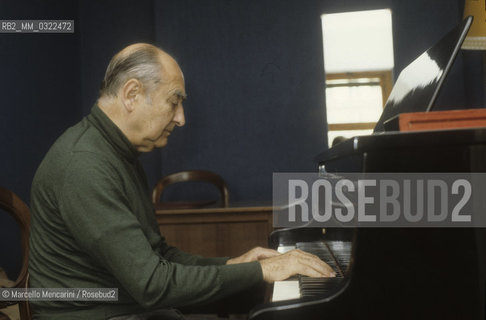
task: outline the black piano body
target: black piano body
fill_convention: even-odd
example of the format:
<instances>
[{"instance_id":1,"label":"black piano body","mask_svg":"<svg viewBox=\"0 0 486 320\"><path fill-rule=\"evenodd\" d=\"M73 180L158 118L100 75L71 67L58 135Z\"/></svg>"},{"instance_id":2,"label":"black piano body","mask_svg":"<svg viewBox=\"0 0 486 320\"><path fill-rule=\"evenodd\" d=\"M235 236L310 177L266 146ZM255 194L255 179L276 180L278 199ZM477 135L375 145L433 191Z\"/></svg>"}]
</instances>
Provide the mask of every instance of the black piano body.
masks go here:
<instances>
[{"instance_id":1,"label":"black piano body","mask_svg":"<svg viewBox=\"0 0 486 320\"><path fill-rule=\"evenodd\" d=\"M290 229L281 233L281 240L276 234L271 241L275 243L294 241L307 241L311 238L331 236L353 241L351 263L345 279L340 285L324 296L267 303L256 307L250 312L250 319L453 319L485 319L485 276L486 266L485 229L475 228L360 228L341 231L337 229L320 236L319 231L299 229L294 235ZM486 172L486 129L459 129L455 130L383 134L359 137L348 140L320 154L318 160L321 170L334 173L349 172Z\"/></svg>"}]
</instances>

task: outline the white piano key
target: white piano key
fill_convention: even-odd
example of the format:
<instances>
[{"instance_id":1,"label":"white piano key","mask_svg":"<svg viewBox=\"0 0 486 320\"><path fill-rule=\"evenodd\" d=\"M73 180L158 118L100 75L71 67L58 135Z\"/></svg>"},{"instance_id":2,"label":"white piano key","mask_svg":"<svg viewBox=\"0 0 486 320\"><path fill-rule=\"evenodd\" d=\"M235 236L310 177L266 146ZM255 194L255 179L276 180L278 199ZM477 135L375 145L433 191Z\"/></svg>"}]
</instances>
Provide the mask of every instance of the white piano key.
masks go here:
<instances>
[{"instance_id":1,"label":"white piano key","mask_svg":"<svg viewBox=\"0 0 486 320\"><path fill-rule=\"evenodd\" d=\"M273 302L278 301L296 299L300 298L299 281L297 280L287 280L285 281L275 281L273 291L273 295L272 300Z\"/></svg>"},{"instance_id":2,"label":"white piano key","mask_svg":"<svg viewBox=\"0 0 486 320\"><path fill-rule=\"evenodd\" d=\"M279 246L277 249L278 252L281 253L285 253L292 250L296 249L295 245L291 246Z\"/></svg>"}]
</instances>

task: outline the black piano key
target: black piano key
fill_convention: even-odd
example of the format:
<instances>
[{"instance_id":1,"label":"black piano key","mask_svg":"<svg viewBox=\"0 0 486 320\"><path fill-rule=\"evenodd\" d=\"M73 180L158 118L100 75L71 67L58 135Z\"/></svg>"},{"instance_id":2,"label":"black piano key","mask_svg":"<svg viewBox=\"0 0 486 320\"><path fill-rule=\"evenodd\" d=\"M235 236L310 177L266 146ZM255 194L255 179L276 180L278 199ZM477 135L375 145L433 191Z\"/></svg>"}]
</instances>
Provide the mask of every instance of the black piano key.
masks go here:
<instances>
[{"instance_id":1,"label":"black piano key","mask_svg":"<svg viewBox=\"0 0 486 320\"><path fill-rule=\"evenodd\" d=\"M312 297L325 295L339 286L342 281L344 276L343 272L347 269L350 263L351 249L351 242L339 241L331 241L325 242L320 241L316 242L301 242L296 244L297 249L314 254L324 261L332 268L336 271L336 277L328 278L316 278L303 276L299 276L299 285L301 297Z\"/></svg>"}]
</instances>

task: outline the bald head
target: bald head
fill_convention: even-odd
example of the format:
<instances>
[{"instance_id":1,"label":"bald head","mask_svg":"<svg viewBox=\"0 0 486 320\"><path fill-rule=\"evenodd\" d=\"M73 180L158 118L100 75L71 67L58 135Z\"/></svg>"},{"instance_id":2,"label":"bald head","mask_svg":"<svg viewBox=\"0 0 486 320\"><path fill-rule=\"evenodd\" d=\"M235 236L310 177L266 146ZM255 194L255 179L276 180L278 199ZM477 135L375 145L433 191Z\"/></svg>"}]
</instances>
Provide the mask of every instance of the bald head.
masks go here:
<instances>
[{"instance_id":1,"label":"bald head","mask_svg":"<svg viewBox=\"0 0 486 320\"><path fill-rule=\"evenodd\" d=\"M122 132L139 152L147 152L167 144L169 136L176 126L182 126L186 123L182 103L186 96L183 74L175 60L160 49L150 44L139 43L127 47L115 55L110 62L103 80L97 105L106 115Z\"/></svg>"},{"instance_id":2,"label":"bald head","mask_svg":"<svg viewBox=\"0 0 486 320\"><path fill-rule=\"evenodd\" d=\"M119 89L130 79L135 79L139 80L148 94L147 96L162 83L165 82L164 75L172 74L181 72L178 65L172 57L160 49L150 44L142 43L138 43L129 46L123 49L112 58L107 68L100 90L100 97L116 97Z\"/></svg>"}]
</instances>

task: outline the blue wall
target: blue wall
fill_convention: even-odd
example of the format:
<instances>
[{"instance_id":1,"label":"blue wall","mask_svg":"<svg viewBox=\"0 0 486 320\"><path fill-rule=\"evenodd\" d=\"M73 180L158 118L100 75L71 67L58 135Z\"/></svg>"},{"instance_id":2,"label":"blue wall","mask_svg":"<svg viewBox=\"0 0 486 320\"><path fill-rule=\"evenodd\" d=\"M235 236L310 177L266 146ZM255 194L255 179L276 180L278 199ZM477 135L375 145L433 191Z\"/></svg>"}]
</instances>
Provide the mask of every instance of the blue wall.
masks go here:
<instances>
[{"instance_id":1,"label":"blue wall","mask_svg":"<svg viewBox=\"0 0 486 320\"><path fill-rule=\"evenodd\" d=\"M39 163L54 140L69 126L77 122L81 115L80 90L80 59L79 42L76 35L66 34L0 34L0 91L3 98L0 111L0 142L1 146L0 169L0 184L12 190L27 201L29 197L30 184ZM0 6L0 19L9 19L51 16L78 20L78 10L76 4L60 1L35 2L34 4L28 1L1 1Z\"/></svg>"},{"instance_id":2,"label":"blue wall","mask_svg":"<svg viewBox=\"0 0 486 320\"><path fill-rule=\"evenodd\" d=\"M0 185L12 190L28 203L30 185L37 167L50 146L65 129L78 121L81 116L80 91L80 58L79 43L76 35L64 34L0 34L0 93L2 97L0 105ZM39 17L48 17L78 20L78 11L76 3L61 1L32 2L22 1L0 1L0 19L33 19ZM18 229L13 221L0 211L0 266L5 268L11 278L16 277L20 261L20 246Z\"/></svg>"},{"instance_id":3,"label":"blue wall","mask_svg":"<svg viewBox=\"0 0 486 320\"><path fill-rule=\"evenodd\" d=\"M159 45L175 56L184 71L189 97L185 105L187 125L174 131L167 148L142 156L151 184L163 175L180 170L207 169L220 173L228 183L232 200L271 200L272 173L276 171L305 171L317 169L312 157L327 147L320 14L325 13L390 7L393 13L396 71L400 70L460 21L464 0L296 0L292 1L274 0L238 0L90 1L27 1L0 1L0 19L27 19L54 18L75 20L76 34L52 35L0 34L0 91L3 97L0 115L0 140L2 144L0 163L0 184L13 190L28 202L30 184L36 168L57 136L87 113L96 99L99 86L105 67L113 54L130 43L146 41ZM465 52L460 55L437 104L444 107L483 105L481 59L477 52ZM0 267L8 264L4 257L17 250L14 246L0 241ZM0 219L0 235L10 235L11 224ZM14 270L15 264L7 268Z\"/></svg>"},{"instance_id":4,"label":"blue wall","mask_svg":"<svg viewBox=\"0 0 486 320\"><path fill-rule=\"evenodd\" d=\"M168 147L162 150L162 175L190 168L200 168L218 171L229 183L232 200L271 199L272 171L312 171L317 169L312 157L327 147L324 100L324 84L320 14L325 13L384 8L392 8L395 45L396 70L401 70L460 21L462 10L461 2L456 0L442 1L421 0L329 1L316 0L298 1L264 0L258 1L211 1L171 0L155 3L156 42L167 49L178 59L186 76L189 98L186 104L187 127L176 131ZM437 102L437 110L475 104L465 98L463 57L460 55Z\"/></svg>"},{"instance_id":5,"label":"blue wall","mask_svg":"<svg viewBox=\"0 0 486 320\"><path fill-rule=\"evenodd\" d=\"M187 169L206 169L218 172L228 181L231 200L271 200L272 171L308 171L316 168L313 158L319 151L327 147L323 88L324 84L321 31L319 13L312 1L175 1L156 2L156 42L171 52L178 60L185 74L188 99L185 105L187 124L172 135L169 146L162 151L162 174Z\"/></svg>"}]
</instances>

